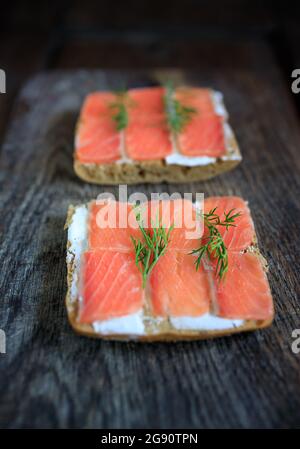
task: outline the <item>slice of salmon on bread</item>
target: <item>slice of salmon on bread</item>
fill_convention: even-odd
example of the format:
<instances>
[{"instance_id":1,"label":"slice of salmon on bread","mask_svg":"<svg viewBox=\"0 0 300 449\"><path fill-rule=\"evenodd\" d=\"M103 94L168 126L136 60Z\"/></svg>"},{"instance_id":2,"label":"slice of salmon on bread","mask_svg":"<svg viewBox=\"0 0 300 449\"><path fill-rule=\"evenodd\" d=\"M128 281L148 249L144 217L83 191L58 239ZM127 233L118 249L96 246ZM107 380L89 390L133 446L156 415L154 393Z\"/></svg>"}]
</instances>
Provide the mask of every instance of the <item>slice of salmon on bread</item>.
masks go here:
<instances>
[{"instance_id":1,"label":"slice of salmon on bread","mask_svg":"<svg viewBox=\"0 0 300 449\"><path fill-rule=\"evenodd\" d=\"M241 160L241 155L232 130L228 122L228 115L223 102L222 94L211 89L188 87L178 87L172 92L170 112L166 106L166 88L161 87L132 89L122 96L109 92L95 92L88 95L83 104L76 129L74 159L74 168L77 175L85 181L101 184L116 184L123 183L132 184L144 182L154 183L163 181L172 182L187 182L207 179L235 167Z\"/></svg>"},{"instance_id":2,"label":"slice of salmon on bread","mask_svg":"<svg viewBox=\"0 0 300 449\"><path fill-rule=\"evenodd\" d=\"M67 220L68 234L67 254L68 288L66 303L70 323L76 332L89 336L106 339L151 341L204 339L267 327L272 322L274 314L273 302L266 274L267 264L258 249L254 227L248 206L240 197L214 197L204 201L204 212L216 207L220 215L234 208L242 214L236 218L236 226L220 230L228 252L228 271L224 279L220 281L215 274L216 259L205 258L197 271L195 265L195 257L190 251L199 245L207 230L202 231L193 219L194 229L183 220L181 225L174 227L175 217L181 214L183 200L174 200L169 208L171 220L164 222L164 230L171 229L167 250L159 259L143 285L142 275L133 242L144 239L135 221L136 217L131 204L115 202L98 204L94 201L85 205L70 206ZM119 217L121 209L128 219L128 227L120 226L119 218L111 226L102 218L112 211ZM152 236L155 231L153 223L150 219L146 227ZM153 202L147 202L147 210L153 206L156 212L162 210Z\"/></svg>"}]
</instances>

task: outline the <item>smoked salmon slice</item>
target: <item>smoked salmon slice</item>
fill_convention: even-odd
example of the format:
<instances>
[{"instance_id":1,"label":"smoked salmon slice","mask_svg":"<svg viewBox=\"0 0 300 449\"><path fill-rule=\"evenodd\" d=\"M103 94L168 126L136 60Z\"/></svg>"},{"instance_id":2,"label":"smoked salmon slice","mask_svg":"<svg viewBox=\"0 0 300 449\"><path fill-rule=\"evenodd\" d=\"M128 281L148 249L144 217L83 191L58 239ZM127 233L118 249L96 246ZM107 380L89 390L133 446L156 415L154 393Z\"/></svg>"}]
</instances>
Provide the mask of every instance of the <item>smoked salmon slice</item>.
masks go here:
<instances>
[{"instance_id":1,"label":"smoked salmon slice","mask_svg":"<svg viewBox=\"0 0 300 449\"><path fill-rule=\"evenodd\" d=\"M89 94L86 98L84 102L82 107L80 119L85 122L91 119L97 119L107 117L111 117L111 106L115 101L116 97L113 93L107 92L94 92L96 93Z\"/></svg>"},{"instance_id":2,"label":"smoked salmon slice","mask_svg":"<svg viewBox=\"0 0 300 449\"><path fill-rule=\"evenodd\" d=\"M125 151L128 156L135 160L149 160L162 159L172 152L172 146L170 134L167 126L164 108L164 89L160 87L156 88L152 88L138 89L129 91L129 106L128 110L129 122L128 126L125 131Z\"/></svg>"},{"instance_id":3,"label":"smoked salmon slice","mask_svg":"<svg viewBox=\"0 0 300 449\"><path fill-rule=\"evenodd\" d=\"M215 115L215 108L214 104L212 100L212 94L210 90L211 89L199 88L182 87L176 89L175 94L176 100L180 101L184 106L194 108L198 114L202 116L207 115Z\"/></svg>"},{"instance_id":4,"label":"smoked salmon slice","mask_svg":"<svg viewBox=\"0 0 300 449\"><path fill-rule=\"evenodd\" d=\"M227 318L240 318L252 320L269 320L273 317L274 311L272 298L267 278L262 263L261 259L258 255L251 253L244 254L229 252L229 269L227 273L225 282L217 282L217 301L219 309L218 315Z\"/></svg>"},{"instance_id":5,"label":"smoked salmon slice","mask_svg":"<svg viewBox=\"0 0 300 449\"><path fill-rule=\"evenodd\" d=\"M95 163L97 164L113 162L120 158L120 150L121 142L120 133L117 132L114 121L112 119L112 110L111 105L114 103L115 95L105 92L92 94L87 97L83 106L76 136L76 159L83 163Z\"/></svg>"},{"instance_id":6,"label":"smoked salmon slice","mask_svg":"<svg viewBox=\"0 0 300 449\"><path fill-rule=\"evenodd\" d=\"M133 248L131 237L137 238L140 234L133 210L133 206L127 203L112 201L99 203L93 202L90 207L89 222L89 248L92 250L108 250L124 252L132 252Z\"/></svg>"},{"instance_id":7,"label":"smoked salmon slice","mask_svg":"<svg viewBox=\"0 0 300 449\"><path fill-rule=\"evenodd\" d=\"M243 200L241 198L232 196L228 197L210 197L204 201L204 211L207 213L216 207L216 212L220 217L224 218L224 213L234 209L236 212L240 212L241 215L235 219L235 225L237 226L227 228L229 229L227 231L225 227L219 227L218 229L222 236L225 244L228 250L241 251L245 249L250 245L254 243L255 237L255 233L254 226L247 203ZM208 233L204 232L204 237L206 237Z\"/></svg>"},{"instance_id":8,"label":"smoked salmon slice","mask_svg":"<svg viewBox=\"0 0 300 449\"><path fill-rule=\"evenodd\" d=\"M79 130L77 136L77 151L76 155L77 159L84 163L110 163L116 161L120 156L120 136L115 130L114 125L109 118L102 118L104 119L90 120L84 127L79 124Z\"/></svg>"},{"instance_id":9,"label":"smoked salmon slice","mask_svg":"<svg viewBox=\"0 0 300 449\"><path fill-rule=\"evenodd\" d=\"M129 102L129 111L131 116L135 118L143 119L147 122L149 115L164 115L164 105L163 101L164 93L164 87L152 87L150 88L140 88L132 89L128 91Z\"/></svg>"},{"instance_id":10,"label":"smoked salmon slice","mask_svg":"<svg viewBox=\"0 0 300 449\"><path fill-rule=\"evenodd\" d=\"M190 200L175 199L171 200L152 201L147 203L148 227L150 229L160 224L168 231L172 225L173 228L170 234L170 240L168 246L168 251L173 251L173 250L187 253L191 252L198 244L203 232L202 224L197 215L196 210L193 204Z\"/></svg>"},{"instance_id":11,"label":"smoked salmon slice","mask_svg":"<svg viewBox=\"0 0 300 449\"><path fill-rule=\"evenodd\" d=\"M192 118L191 120L177 137L177 142L181 153L186 156L197 157L195 156L220 157L225 154L225 145L224 134L223 119L217 115L200 115Z\"/></svg>"},{"instance_id":12,"label":"smoked salmon slice","mask_svg":"<svg viewBox=\"0 0 300 449\"><path fill-rule=\"evenodd\" d=\"M80 308L79 317L79 322L84 323L90 323L100 320L106 320L135 313L142 309L143 301L143 295L141 285L141 277L135 262L134 255L112 251L98 251L87 251L83 257L83 286L82 293L83 301Z\"/></svg>"},{"instance_id":13,"label":"smoked salmon slice","mask_svg":"<svg viewBox=\"0 0 300 449\"><path fill-rule=\"evenodd\" d=\"M177 142L180 152L184 155L194 157L199 156L216 157L220 157L225 154L226 150L225 146L224 127L224 117L217 114L215 110L215 106L212 97L212 93L209 89L191 88L178 88L176 91L176 99L180 101L184 106L194 108L195 112L192 116L190 121L179 134L177 137Z\"/></svg>"},{"instance_id":14,"label":"smoked salmon slice","mask_svg":"<svg viewBox=\"0 0 300 449\"><path fill-rule=\"evenodd\" d=\"M209 311L211 298L208 276L202 266L196 273L193 259L190 255L181 253L174 251L170 251L159 260L150 277L151 301L154 316L170 317L187 316L201 316Z\"/></svg>"},{"instance_id":15,"label":"smoked salmon slice","mask_svg":"<svg viewBox=\"0 0 300 449\"><path fill-rule=\"evenodd\" d=\"M241 318L245 320L267 320L272 318L274 313L271 293L261 257L254 252L244 252L256 242L254 226L247 203L238 197L211 197L204 201L205 214L216 207L216 213L221 216L233 209L241 214L235 221L235 226L227 229L219 226L219 231L222 236L228 252L228 271L224 280L222 281L215 280L215 297L219 316L233 319L237 318ZM205 230L203 239L207 236ZM216 264L212 261L213 266Z\"/></svg>"},{"instance_id":16,"label":"smoked salmon slice","mask_svg":"<svg viewBox=\"0 0 300 449\"><path fill-rule=\"evenodd\" d=\"M140 120L140 118L132 118L125 132L125 151L127 156L132 159L137 161L160 160L172 153L172 146L169 131L163 117L159 115L154 117L150 115L146 122L144 119Z\"/></svg>"}]
</instances>

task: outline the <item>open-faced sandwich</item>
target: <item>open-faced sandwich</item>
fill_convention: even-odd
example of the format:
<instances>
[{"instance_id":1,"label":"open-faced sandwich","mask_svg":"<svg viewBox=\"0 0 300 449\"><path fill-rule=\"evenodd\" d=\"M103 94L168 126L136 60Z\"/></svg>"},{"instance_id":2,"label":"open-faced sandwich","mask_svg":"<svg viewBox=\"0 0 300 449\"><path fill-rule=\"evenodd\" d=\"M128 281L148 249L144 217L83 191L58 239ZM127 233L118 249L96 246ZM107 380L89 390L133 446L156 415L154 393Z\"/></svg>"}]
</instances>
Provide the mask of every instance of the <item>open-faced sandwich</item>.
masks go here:
<instances>
[{"instance_id":1,"label":"open-faced sandwich","mask_svg":"<svg viewBox=\"0 0 300 449\"><path fill-rule=\"evenodd\" d=\"M74 169L78 176L86 181L102 184L111 184L148 182L152 183L164 181L173 182L187 182L207 179L235 167L242 159L233 133L228 121L228 116L220 93L210 89L186 87L173 88L169 85L165 87L139 88L117 93L109 92L94 92L87 96L83 104L76 129L74 160Z\"/></svg>"},{"instance_id":2,"label":"open-faced sandwich","mask_svg":"<svg viewBox=\"0 0 300 449\"><path fill-rule=\"evenodd\" d=\"M272 322L274 312L272 298L266 274L266 262L260 253L257 244L254 227L247 204L239 197L213 197L205 200L203 209L187 200L176 200L154 201L143 204L137 208L131 204L118 202L93 202L75 207L70 206L67 220L68 234L67 256L68 288L66 302L69 320L75 331L90 336L102 338L151 341L166 340L199 339L212 337L265 327ZM188 222L183 215L189 214ZM108 215L114 218L107 221Z\"/></svg>"}]
</instances>

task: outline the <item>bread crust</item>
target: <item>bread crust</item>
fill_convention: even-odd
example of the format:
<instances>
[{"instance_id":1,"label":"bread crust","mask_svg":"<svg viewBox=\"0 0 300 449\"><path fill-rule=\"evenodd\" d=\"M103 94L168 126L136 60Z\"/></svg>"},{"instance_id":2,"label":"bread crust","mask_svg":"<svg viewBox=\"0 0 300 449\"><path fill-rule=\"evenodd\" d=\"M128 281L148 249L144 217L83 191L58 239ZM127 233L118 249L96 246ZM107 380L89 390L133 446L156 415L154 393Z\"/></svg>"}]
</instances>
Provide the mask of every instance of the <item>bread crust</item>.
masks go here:
<instances>
[{"instance_id":1,"label":"bread crust","mask_svg":"<svg viewBox=\"0 0 300 449\"><path fill-rule=\"evenodd\" d=\"M216 162L201 166L195 166L191 167L172 164L166 164L165 160L142 161L144 162L134 161L131 163L123 163L119 164L115 163L105 164L84 164L75 158L74 163L74 171L81 179L90 183L106 185L114 185L122 183L127 184L150 183L158 183L162 182L179 183L207 180L223 172L231 170L238 165L241 159L236 157L231 159L217 159Z\"/></svg>"},{"instance_id":2,"label":"bread crust","mask_svg":"<svg viewBox=\"0 0 300 449\"><path fill-rule=\"evenodd\" d=\"M79 297L72 298L71 293L71 289L75 267L74 262L74 258L71 257L67 262L67 278L68 288L65 300L68 318L70 324L76 333L89 337L108 340L152 342L166 341L199 340L208 339L230 335L237 333L261 329L270 326L273 320L273 316L268 320L246 320L241 326L218 330L180 330L173 328L169 322L167 322L164 330L139 336L132 337L127 334L109 334L109 335L97 333L94 329L92 325L79 323L77 319L79 303ZM261 259L264 270L267 271L267 262L261 254L256 244L248 249ZM65 229L70 225L76 207L70 206L68 210L67 219ZM67 241L67 252L71 242ZM256 235L254 240L256 242Z\"/></svg>"}]
</instances>

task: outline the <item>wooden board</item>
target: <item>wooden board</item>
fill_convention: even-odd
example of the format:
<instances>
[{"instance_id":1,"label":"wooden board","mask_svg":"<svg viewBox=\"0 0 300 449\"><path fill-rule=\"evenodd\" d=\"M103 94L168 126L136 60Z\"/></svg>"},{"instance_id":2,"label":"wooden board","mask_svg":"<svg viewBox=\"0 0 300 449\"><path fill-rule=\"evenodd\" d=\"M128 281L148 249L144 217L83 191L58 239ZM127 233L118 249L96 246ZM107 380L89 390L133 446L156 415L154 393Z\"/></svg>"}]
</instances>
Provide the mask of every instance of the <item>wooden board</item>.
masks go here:
<instances>
[{"instance_id":1,"label":"wooden board","mask_svg":"<svg viewBox=\"0 0 300 449\"><path fill-rule=\"evenodd\" d=\"M300 141L299 124L279 73L269 55L260 49L259 64L253 65L250 52L240 58L240 68L228 62L221 71L205 65L197 72L112 72L90 71L54 72L37 76L24 87L15 108L13 118L2 152L0 179L1 233L0 326L7 334L7 354L0 354L0 427L171 427L205 428L222 427L288 427L300 425L300 355L292 354L292 329L300 328L300 313L297 292L299 285L299 156ZM270 265L269 279L276 304L276 318L272 327L267 330L208 341L186 343L144 344L97 341L75 335L67 322L64 300L66 289L65 249L66 233L63 229L68 205L87 201L97 196L104 188L83 183L73 174L72 161L74 127L82 99L90 90L125 86L140 86L167 78L222 89L244 158L239 168L210 181L195 184L128 187L129 194L137 189L149 194L151 190L173 192L203 192L207 195L240 195L249 201L255 222L261 248ZM106 191L116 192L116 188L105 187Z\"/></svg>"}]
</instances>

